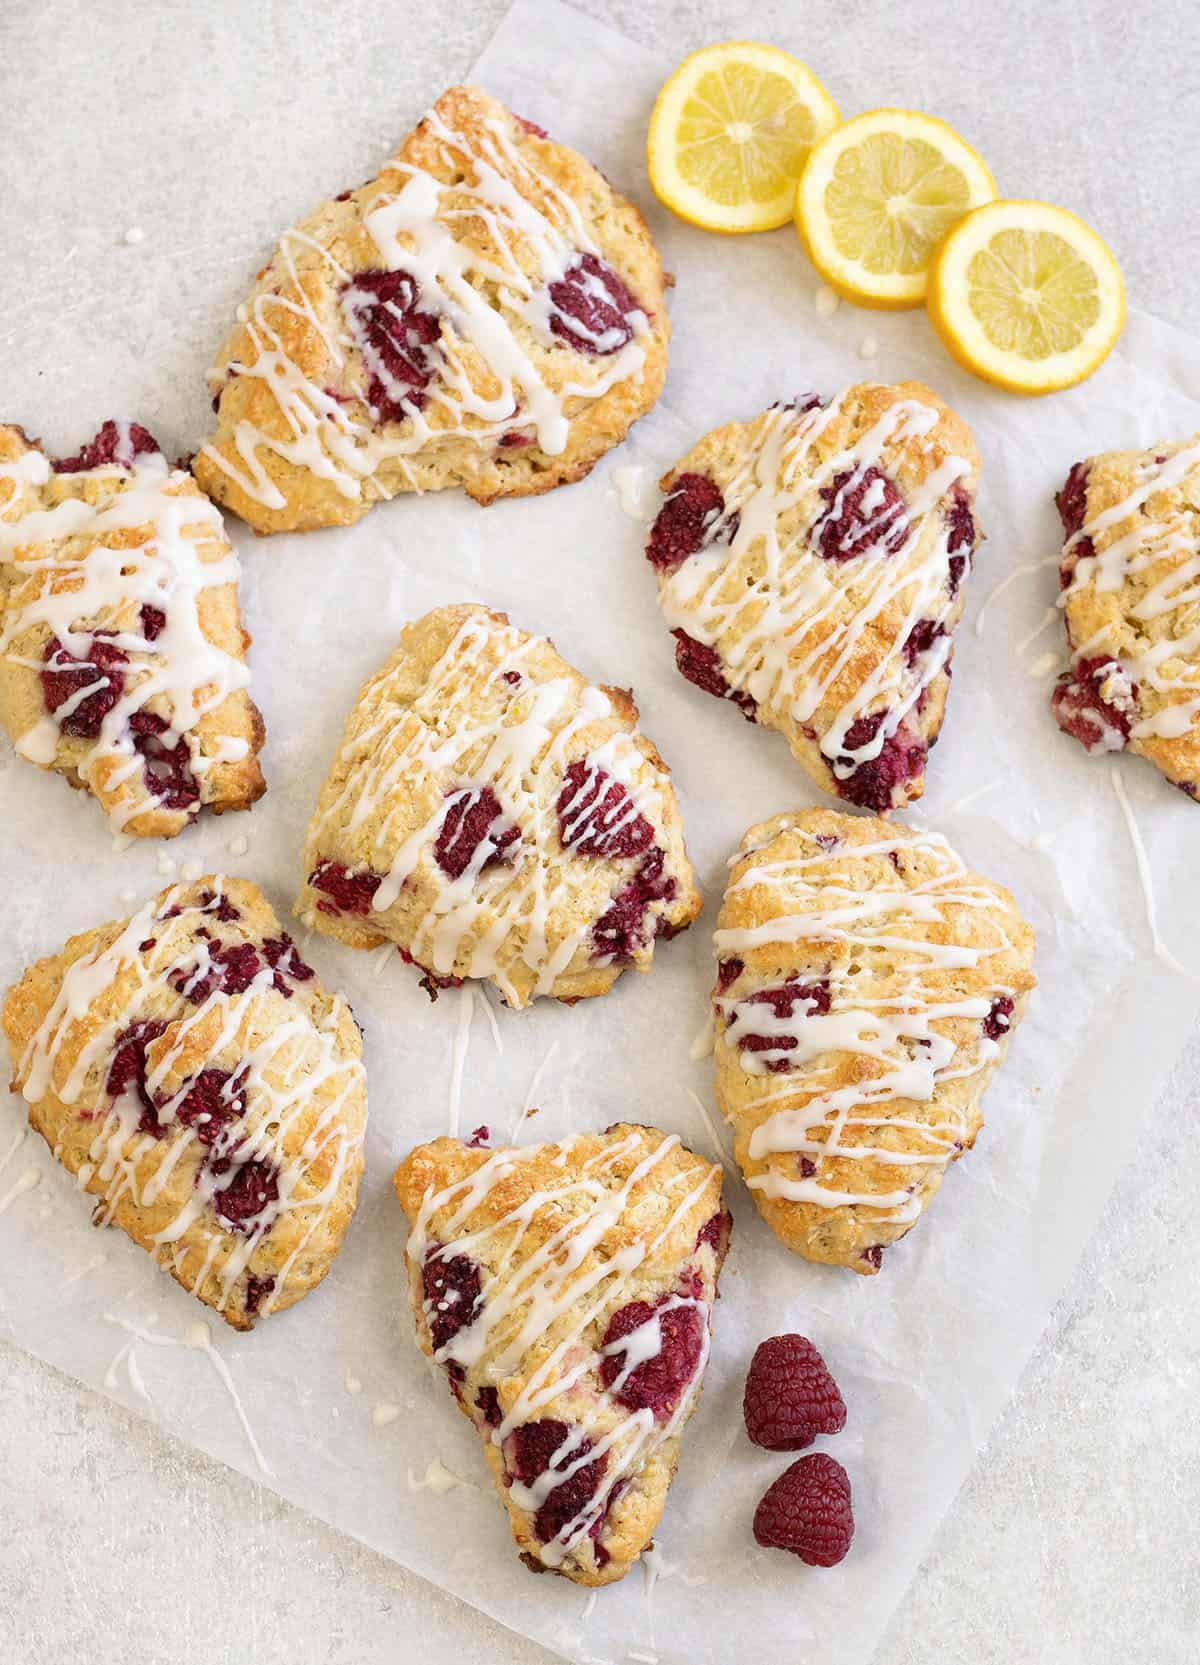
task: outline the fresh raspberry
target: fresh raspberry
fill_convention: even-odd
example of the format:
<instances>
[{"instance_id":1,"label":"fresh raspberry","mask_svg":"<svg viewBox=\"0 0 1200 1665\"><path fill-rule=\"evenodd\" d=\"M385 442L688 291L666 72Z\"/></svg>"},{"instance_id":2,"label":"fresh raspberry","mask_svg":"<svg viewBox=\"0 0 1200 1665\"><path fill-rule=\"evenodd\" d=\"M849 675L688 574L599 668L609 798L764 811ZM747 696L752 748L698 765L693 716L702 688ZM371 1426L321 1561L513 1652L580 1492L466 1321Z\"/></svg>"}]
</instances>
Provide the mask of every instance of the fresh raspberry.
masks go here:
<instances>
[{"instance_id":1,"label":"fresh raspberry","mask_svg":"<svg viewBox=\"0 0 1200 1665\"><path fill-rule=\"evenodd\" d=\"M819 1351L806 1337L787 1333L762 1341L753 1355L744 1390L743 1411L750 1441L771 1451L797 1451L809 1446L816 1436L840 1433L846 1422L846 1405Z\"/></svg>"},{"instance_id":2,"label":"fresh raspberry","mask_svg":"<svg viewBox=\"0 0 1200 1665\"><path fill-rule=\"evenodd\" d=\"M1014 1010L1014 1000L1004 995L993 1000L989 1011L982 1024L982 1032L989 1040L998 1041L1006 1036L1009 1031L1011 1017Z\"/></svg>"},{"instance_id":3,"label":"fresh raspberry","mask_svg":"<svg viewBox=\"0 0 1200 1665\"><path fill-rule=\"evenodd\" d=\"M95 689L58 722L63 734L92 740L97 737L104 719L123 695L125 683L123 669L128 663L128 656L107 638L111 633L99 632L91 636L82 658L71 655L55 636L50 638L43 652L44 667L40 674L44 701L48 710L54 712L88 688Z\"/></svg>"},{"instance_id":4,"label":"fresh raspberry","mask_svg":"<svg viewBox=\"0 0 1200 1665\"><path fill-rule=\"evenodd\" d=\"M246 1106L243 1071L235 1078L231 1072L215 1068L201 1070L191 1082L183 1099L174 1109L174 1116L185 1126L191 1129L204 1147L212 1147L226 1128L244 1115ZM169 1104L175 1095L163 1092L158 1101L161 1107Z\"/></svg>"},{"instance_id":5,"label":"fresh raspberry","mask_svg":"<svg viewBox=\"0 0 1200 1665\"><path fill-rule=\"evenodd\" d=\"M741 959L735 957L719 961L717 970L718 986L718 993L725 994L741 974L744 969L744 963Z\"/></svg>"},{"instance_id":6,"label":"fresh raspberry","mask_svg":"<svg viewBox=\"0 0 1200 1665\"><path fill-rule=\"evenodd\" d=\"M635 877L616 894L593 928L594 951L597 957L619 964L630 964L648 939L646 913L653 901L669 901L675 896L677 888L675 878L663 875L664 853L657 845L644 858Z\"/></svg>"},{"instance_id":7,"label":"fresh raspberry","mask_svg":"<svg viewBox=\"0 0 1200 1665\"><path fill-rule=\"evenodd\" d=\"M56 473L86 472L107 465L131 468L138 455L160 453L160 447L148 431L136 423L125 425L111 420L104 423L92 440L73 457L56 459L53 466Z\"/></svg>"},{"instance_id":8,"label":"fresh raspberry","mask_svg":"<svg viewBox=\"0 0 1200 1665\"><path fill-rule=\"evenodd\" d=\"M505 1443L506 1462L512 1475L523 1485L530 1486L549 1470L555 1473L570 1469L592 1451L591 1441L583 1435L552 1465L552 1460L568 1438L570 1430L565 1422L555 1419L542 1419L517 1427ZM607 1452L575 1469L551 1490L536 1512L534 1526L539 1541L547 1542L561 1534L568 1524L585 1510L601 1483L607 1464ZM589 1535L596 1537L603 1523L603 1516L591 1526Z\"/></svg>"},{"instance_id":9,"label":"fresh raspberry","mask_svg":"<svg viewBox=\"0 0 1200 1665\"><path fill-rule=\"evenodd\" d=\"M341 863L321 860L309 876L309 885L332 899L328 902L318 901L318 910L327 913L343 912L366 916L370 915L373 898L382 881L382 876L374 873L369 868L348 869Z\"/></svg>"},{"instance_id":10,"label":"fresh raspberry","mask_svg":"<svg viewBox=\"0 0 1200 1665\"><path fill-rule=\"evenodd\" d=\"M854 765L850 756L840 757L839 762L852 765L851 773L837 780L837 793L845 800L881 815L906 800L902 788L910 780L919 778L924 769L927 756L927 745L902 723L899 729L887 738L877 756ZM846 733L843 744L848 753L868 745L876 736L887 712L877 712L857 719Z\"/></svg>"},{"instance_id":11,"label":"fresh raspberry","mask_svg":"<svg viewBox=\"0 0 1200 1665\"><path fill-rule=\"evenodd\" d=\"M802 1457L788 1467L766 1492L755 1511L753 1531L759 1545L786 1549L811 1566L834 1566L846 1556L853 1538L854 1528L850 1482L843 1466L823 1452Z\"/></svg>"},{"instance_id":12,"label":"fresh raspberry","mask_svg":"<svg viewBox=\"0 0 1200 1665\"><path fill-rule=\"evenodd\" d=\"M727 1247L732 1228L732 1218L726 1210L722 1209L713 1215L706 1223L697 1236L696 1245L697 1250L702 1244L708 1244L719 1258Z\"/></svg>"},{"instance_id":13,"label":"fresh raspberry","mask_svg":"<svg viewBox=\"0 0 1200 1665\"><path fill-rule=\"evenodd\" d=\"M860 471L842 473L828 486L822 488L821 496L829 507L814 526L813 532L822 556L831 561L844 562L868 555L890 555L902 548L909 534L909 523L905 503L896 485L877 467L872 466Z\"/></svg>"},{"instance_id":14,"label":"fresh raspberry","mask_svg":"<svg viewBox=\"0 0 1200 1665\"><path fill-rule=\"evenodd\" d=\"M155 1105L149 1094L146 1083L147 1053L149 1046L166 1031L167 1024L159 1020L146 1020L133 1025L119 1036L106 1079L106 1090L115 1099L129 1090L135 1091L142 1108L137 1130L156 1139L164 1137L168 1128L159 1121Z\"/></svg>"},{"instance_id":15,"label":"fresh raspberry","mask_svg":"<svg viewBox=\"0 0 1200 1665\"><path fill-rule=\"evenodd\" d=\"M687 472L677 477L670 488L652 527L646 549L646 558L652 566L667 571L672 570L709 543L715 541L711 534L724 513L724 498L717 484L705 474ZM722 525L720 543L731 543L736 533L739 518L735 515Z\"/></svg>"},{"instance_id":16,"label":"fresh raspberry","mask_svg":"<svg viewBox=\"0 0 1200 1665\"><path fill-rule=\"evenodd\" d=\"M716 649L695 639L680 628L671 632L676 641L676 665L680 673L693 684L717 698L728 699L737 705L749 721L756 721L757 702L748 692L734 689L725 678L722 662Z\"/></svg>"},{"instance_id":17,"label":"fresh raspberry","mask_svg":"<svg viewBox=\"0 0 1200 1665\"><path fill-rule=\"evenodd\" d=\"M479 1387L476 1396L476 1406L486 1424L491 1427L498 1427L503 1420L503 1416L497 1389L489 1384Z\"/></svg>"},{"instance_id":18,"label":"fresh raspberry","mask_svg":"<svg viewBox=\"0 0 1200 1665\"><path fill-rule=\"evenodd\" d=\"M452 880L460 879L471 863L479 846L486 843L487 847L480 871L507 859L510 848L520 837L520 828L505 816L495 794L490 787L461 789L448 795L450 801L435 843L434 857L442 871Z\"/></svg>"},{"instance_id":19,"label":"fresh raspberry","mask_svg":"<svg viewBox=\"0 0 1200 1665\"><path fill-rule=\"evenodd\" d=\"M214 1210L228 1225L239 1231L253 1231L265 1211L278 1200L278 1173L270 1163L255 1158L236 1165L233 1153L210 1165L209 1172L221 1179L234 1167L233 1176L225 1186L214 1191L211 1199Z\"/></svg>"},{"instance_id":20,"label":"fresh raspberry","mask_svg":"<svg viewBox=\"0 0 1200 1665\"><path fill-rule=\"evenodd\" d=\"M614 1344L657 1317L660 1335L659 1352L637 1364L614 1393L617 1400L631 1410L651 1409L657 1421L666 1422L674 1412L683 1393L695 1374L703 1351L704 1317L699 1306L681 1305L660 1310L671 1297L663 1295L653 1306L644 1301L629 1302L612 1314L603 1339L599 1375L602 1385L610 1390L625 1369L625 1351Z\"/></svg>"},{"instance_id":21,"label":"fresh raspberry","mask_svg":"<svg viewBox=\"0 0 1200 1665\"><path fill-rule=\"evenodd\" d=\"M166 808L181 811L197 811L200 800L199 788L191 768L191 754L186 740L180 735L173 746L167 746L161 737L169 728L168 720L154 713L143 710L131 714L128 724L133 735L133 747L143 759L146 787Z\"/></svg>"},{"instance_id":22,"label":"fresh raspberry","mask_svg":"<svg viewBox=\"0 0 1200 1665\"><path fill-rule=\"evenodd\" d=\"M1118 751L1127 744L1138 706L1139 689L1117 660L1095 657L1082 659L1059 678L1051 698L1053 713L1060 729L1080 742L1088 752Z\"/></svg>"},{"instance_id":23,"label":"fresh raspberry","mask_svg":"<svg viewBox=\"0 0 1200 1665\"><path fill-rule=\"evenodd\" d=\"M437 357L433 349L440 333L438 316L421 308L421 291L407 272L377 270L360 273L342 289L342 305L352 336L361 353L368 380L366 403L377 421L402 421L425 404L427 387L435 372Z\"/></svg>"},{"instance_id":24,"label":"fresh raspberry","mask_svg":"<svg viewBox=\"0 0 1200 1665\"><path fill-rule=\"evenodd\" d=\"M636 810L629 790L603 769L578 759L566 771L556 805L562 846L578 855L617 859L643 854L654 841L653 826Z\"/></svg>"},{"instance_id":25,"label":"fresh raspberry","mask_svg":"<svg viewBox=\"0 0 1200 1665\"><path fill-rule=\"evenodd\" d=\"M637 301L612 267L591 252L576 254L562 277L549 285L549 297L553 310L550 317L550 331L577 351L590 356L606 356L618 351L631 340L633 333L631 315L641 310Z\"/></svg>"},{"instance_id":26,"label":"fresh raspberry","mask_svg":"<svg viewBox=\"0 0 1200 1665\"><path fill-rule=\"evenodd\" d=\"M440 1351L462 1330L474 1321L482 1298L480 1269L474 1261L465 1255L442 1257L434 1245L424 1263L422 1276L427 1320L435 1351Z\"/></svg>"}]
</instances>

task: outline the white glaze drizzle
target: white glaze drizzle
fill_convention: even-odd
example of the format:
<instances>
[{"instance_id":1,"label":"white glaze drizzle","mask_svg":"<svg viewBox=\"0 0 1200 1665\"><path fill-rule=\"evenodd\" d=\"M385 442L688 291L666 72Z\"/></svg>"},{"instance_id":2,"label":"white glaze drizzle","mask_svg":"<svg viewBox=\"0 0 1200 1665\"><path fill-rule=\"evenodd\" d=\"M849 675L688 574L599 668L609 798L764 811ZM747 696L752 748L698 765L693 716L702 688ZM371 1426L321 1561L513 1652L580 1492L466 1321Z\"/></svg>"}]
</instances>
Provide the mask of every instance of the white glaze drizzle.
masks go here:
<instances>
[{"instance_id":1,"label":"white glaze drizzle","mask_svg":"<svg viewBox=\"0 0 1200 1665\"><path fill-rule=\"evenodd\" d=\"M344 402L308 378L287 352L279 314L300 316L317 331L346 390L366 402L361 370L351 368L363 345L350 297L333 323L318 316L298 279L294 248L305 247L321 256L339 287L354 277L323 244L298 227L283 233L277 262L301 300L266 291L256 294L243 321L257 356L253 364L235 360L229 368L268 385L290 437L270 436L244 418L233 435L240 467L208 444L202 452L252 499L273 510L286 502L258 455L265 450L328 481L348 500L390 496L377 475L383 463L403 460L440 443L466 440L489 451L516 424L549 456L565 450L573 408L642 373L649 322L642 311L628 315L634 336L604 360L578 359L575 378L555 388L530 356L513 324L521 319L541 345L551 346L549 284L562 278L578 254L599 254L574 200L533 164L525 148L513 142L502 120L487 116L471 139L431 111L425 119L441 164L457 182L447 185L424 169L393 158L385 171L403 182L397 191L378 184L363 205L362 222L376 248L380 268L410 275L420 288L420 307L441 319L435 373L426 389L424 406L404 397L405 422L380 424L353 416ZM481 221L493 253L477 252L455 236L457 221ZM599 337L592 344L603 354L615 345ZM209 376L218 387L227 373L217 368Z\"/></svg>"},{"instance_id":2,"label":"white glaze drizzle","mask_svg":"<svg viewBox=\"0 0 1200 1665\"><path fill-rule=\"evenodd\" d=\"M1113 764L1110 768L1111 786L1125 822L1133 852L1143 898L1147 923L1155 956L1171 970L1195 982L1200 982L1200 973L1187 967L1172 954L1162 940L1159 928L1150 861L1119 768Z\"/></svg>"},{"instance_id":3,"label":"white glaze drizzle","mask_svg":"<svg viewBox=\"0 0 1200 1665\"><path fill-rule=\"evenodd\" d=\"M853 973L830 967L828 1013L797 1003L787 1017L745 993L713 997L719 1021L718 1045L732 1051L744 1073L763 1086L747 1113L768 1112L749 1138L751 1160L789 1152L812 1162L813 1173L791 1177L776 1167L748 1178L748 1185L768 1196L830 1208L859 1204L886 1211L899 1223L916 1219L923 1206L904 1170L946 1167L970 1132L969 1114L938 1095L941 1084L974 1077L994 1063L1001 1046L981 1033L969 1044L957 1044L938 1027L944 1020L964 1018L981 1025L996 998L1015 998L1017 991L996 978L982 995L953 999L935 992L948 971L976 970L1011 947L996 896L967 870L941 835L925 831L823 850L810 832L793 827L812 853L750 864L726 894L762 886L786 894L801 885L822 900L812 911L778 914L759 927L718 929L714 942L719 961L765 944L844 943L857 963L882 950L897 984L894 994L863 997ZM894 853L901 860L931 860L935 871L916 882L856 889L850 877L838 883L822 869ZM882 1164L897 1169L897 1185L887 1192L841 1190L822 1181L820 1162L834 1157ZM979 947L956 940L952 916L969 909L987 931ZM842 1086L833 1085L838 1064L848 1055L863 1062L863 1078ZM912 1150L888 1149L876 1137L887 1128L911 1134ZM937 1114L906 1114L891 1108L903 1100L937 1106ZM739 1050L740 1039L794 1040L796 1045ZM810 985L820 980L820 973L800 969L793 980ZM946 925L947 942L930 941L927 930Z\"/></svg>"},{"instance_id":4,"label":"white glaze drizzle","mask_svg":"<svg viewBox=\"0 0 1200 1665\"><path fill-rule=\"evenodd\" d=\"M493 979L506 1000L520 999L510 974L520 940L519 960L536 977L535 994L546 994L591 938L592 917L570 930L554 931L578 882L569 853L558 857L557 802L564 774L577 761L588 771L574 802L584 814L597 772L603 771L628 792L620 818L604 824L613 834L640 813L656 828L662 825L661 775L623 729L589 745L588 731L617 715L606 691L565 675L535 681L526 665L544 643L479 611L466 616L415 698L402 704L389 691L412 673L404 663L369 687L374 721L342 746L343 786L324 800L309 836L307 866L310 875L321 858L335 858L341 829L351 838L366 822L373 824L366 864L385 875L371 901L375 918L393 906L417 868L436 874L436 894L425 913L404 926L404 947L418 963L439 974ZM455 880L436 868L434 848L452 799L447 795L415 830L405 831L405 817L431 775L451 790L490 788L506 822L520 828L520 838L503 860L485 867L491 846L482 840L461 876ZM631 877L635 862L610 862L617 889ZM305 923L320 925L320 914L306 904Z\"/></svg>"},{"instance_id":5,"label":"white glaze drizzle","mask_svg":"<svg viewBox=\"0 0 1200 1665\"><path fill-rule=\"evenodd\" d=\"M1200 513L1194 493L1190 512L1156 520L1139 513L1153 493L1170 491L1193 475L1200 481L1200 437L1158 460L1148 455L1135 467L1135 484L1125 497L1087 520L1064 544L1062 557L1077 556L1070 582L1060 595L1057 605L1065 611L1080 592L1092 585L1099 594L1116 592L1163 562L1164 569L1126 615L1122 613L1072 648L1072 664L1095 658L1117 660L1129 681L1160 696L1160 709L1138 717L1132 703L1128 739L1180 739L1200 726ZM1088 710L1087 715L1097 728L1097 749L1122 749L1127 742L1123 732L1107 733L1100 713ZM1099 548L1098 541L1124 525L1128 527ZM1152 636L1149 631L1165 619L1165 634ZM1084 540L1091 540L1094 553L1079 552Z\"/></svg>"},{"instance_id":6,"label":"white glaze drizzle","mask_svg":"<svg viewBox=\"0 0 1200 1665\"><path fill-rule=\"evenodd\" d=\"M108 946L92 948L69 965L52 1005L22 1055L17 1071L25 1101L34 1106L52 1089L66 1106L94 1101L96 1132L76 1179L81 1188L99 1180L98 1223L108 1224L125 1197L138 1207L152 1207L161 1200L179 1162L202 1153L196 1132L175 1117L200 1071L225 1058L226 1049L241 1047L232 1069L246 1109L211 1148L231 1165L220 1176L204 1161L178 1212L155 1234L155 1259L178 1271L190 1260L188 1284L199 1291L214 1270L221 1286L215 1309L223 1312L256 1250L284 1215L296 1212L305 1224L290 1255L271 1269L276 1283L260 1300L259 1314L272 1311L294 1263L320 1228L337 1197L343 1175L361 1147L361 1133L351 1131L343 1110L362 1083L362 1062L338 1056L337 1030L345 1005L335 996L327 1013L307 1010L304 983L297 982L269 1032L251 1046L236 1041L272 988L275 971L260 955L260 969L242 994L226 994L218 985L199 1002L187 998L186 987L199 987L212 962L206 940L190 935L200 926L217 930L215 915L225 894L215 879L210 903L201 905L180 886L141 907ZM145 1078L148 1092L159 1095L198 1034L215 1036L195 1070L160 1104L161 1138L138 1129L144 1110L134 1082L115 1098L107 1089L107 1076L123 1034L145 1018L157 1018L176 1027L152 1045ZM268 1165L276 1177L278 1195L240 1232L225 1224L212 1202L250 1159ZM328 1098L299 1151L289 1154L286 1144L318 1093ZM58 1063L79 1022L96 1025L68 1072ZM131 969L135 975L125 1004L114 1010L110 993ZM319 1187L312 1182L315 1164L331 1159L329 1178Z\"/></svg>"},{"instance_id":7,"label":"white glaze drizzle","mask_svg":"<svg viewBox=\"0 0 1200 1665\"><path fill-rule=\"evenodd\" d=\"M33 660L14 650L19 637L35 630L57 638L68 655L86 665L93 631L112 631L112 645L127 655L123 690L76 768L87 786L111 765L106 793L137 775L144 784L122 804L109 800L108 813L116 831L161 800L134 744L128 719L149 706L170 723L161 741L168 749L184 738L202 799L205 776L215 761L240 761L249 750L244 740L226 737L217 749L202 743L196 725L250 680L247 666L207 638L198 614L201 592L238 583L238 558L225 539L221 514L205 497L178 490L191 477L169 467L160 453L143 453L129 470L111 466L56 477L68 491L96 480L111 488L94 505L76 495L13 515L17 495L0 504L0 559L7 567L0 651L9 663L43 671L41 652ZM62 722L104 682L102 678L46 713L15 742L18 752L45 767L57 758ZM7 468L7 476L45 485L50 476L45 456L31 451ZM155 639L145 637L138 609L145 605L165 613L165 624ZM46 472L18 473L28 458L38 458ZM134 547L109 547L131 532L141 535ZM202 550L221 551L217 559L202 559Z\"/></svg>"},{"instance_id":8,"label":"white glaze drizzle","mask_svg":"<svg viewBox=\"0 0 1200 1665\"><path fill-rule=\"evenodd\" d=\"M616 1190L603 1182L603 1174L643 1147L634 1133L593 1154L559 1184L535 1191L493 1224L469 1225L491 1191L525 1162L541 1157L552 1146L497 1150L471 1173L440 1191L427 1191L409 1237L406 1256L420 1270L428 1258L499 1252L499 1265L494 1274L481 1264L481 1298L473 1318L434 1355L439 1362L469 1368L483 1363L493 1384L521 1369L528 1349L570 1313L570 1327L544 1360L526 1376L518 1396L489 1438L500 1447L514 1429L541 1416L559 1396L594 1377L603 1357L582 1338L599 1316L618 1307L637 1269L652 1256L708 1188L714 1169L706 1168L698 1182L687 1170L664 1178L654 1172L681 1142L671 1134L639 1159ZM513 1477L509 1495L516 1506L534 1513L554 1489L579 1468L606 1457L603 1479L590 1499L537 1554L546 1565L557 1566L603 1514L616 1483L635 1474L664 1440L673 1437L687 1420L702 1382L709 1350L708 1305L705 1299L675 1292L645 1322L608 1349L626 1358L610 1389L590 1390L591 1402L617 1412L616 1425L603 1431L585 1410L573 1410L568 1435L543 1474L530 1486ZM661 1350L660 1314L672 1307L696 1307L702 1314L702 1350L694 1374L669 1419L659 1423L650 1409L628 1411L612 1397L635 1367ZM651 1239L628 1242L588 1270L579 1270L607 1233L624 1220L631 1192L647 1180L673 1203L668 1219ZM540 1247L526 1251L523 1240L536 1216L563 1221ZM580 1138L575 1135L558 1145L554 1165L565 1169ZM432 1218L450 1211L437 1227L438 1248L432 1241ZM501 1326L507 1339L497 1346L492 1339Z\"/></svg>"},{"instance_id":9,"label":"white glaze drizzle","mask_svg":"<svg viewBox=\"0 0 1200 1665\"><path fill-rule=\"evenodd\" d=\"M911 560L931 516L958 480L970 477L971 463L950 455L919 485L904 491L909 530L902 545L888 553L889 516L880 514L876 541L836 570L809 546L812 526L804 523L787 540L780 535L780 518L807 497L847 474L849 478L820 516L839 514L842 498L895 447L924 443L939 421L937 411L912 398L895 402L857 439L822 462L814 445L840 414L845 393L808 412L777 406L758 419L753 445L732 480L723 486L724 512L707 530L710 536L739 516L731 542L710 544L659 578L660 599L669 625L714 648L730 630L741 632L738 641L722 645L722 672L729 685L801 725L809 724L865 635L897 600L903 600L904 617L891 651L839 708L819 743L839 780L876 757L946 664L952 643L942 634L908 666L900 649L918 620L943 625L958 603L950 593L949 528L943 522L919 564ZM877 732L857 747L846 746L846 734L858 718L884 709ZM744 565L747 580L728 593L730 570ZM852 611L843 612L846 589L852 582L860 599ZM754 575L748 557L761 550L762 572ZM875 508L869 487L862 504L869 515Z\"/></svg>"}]
</instances>

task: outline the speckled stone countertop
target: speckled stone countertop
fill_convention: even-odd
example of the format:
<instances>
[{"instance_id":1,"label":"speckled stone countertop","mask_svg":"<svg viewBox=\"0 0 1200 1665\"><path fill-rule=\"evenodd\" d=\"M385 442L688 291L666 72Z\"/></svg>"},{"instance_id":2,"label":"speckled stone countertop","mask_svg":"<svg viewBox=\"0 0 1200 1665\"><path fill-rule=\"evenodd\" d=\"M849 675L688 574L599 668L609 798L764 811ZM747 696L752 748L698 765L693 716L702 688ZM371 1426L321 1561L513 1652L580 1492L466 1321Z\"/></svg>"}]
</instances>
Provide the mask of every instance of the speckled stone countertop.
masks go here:
<instances>
[{"instance_id":1,"label":"speckled stone countertop","mask_svg":"<svg viewBox=\"0 0 1200 1665\"><path fill-rule=\"evenodd\" d=\"M880 1648L877 1665L1107 1665L1193 1665L1200 1652L1200 1435L1193 1401L1200 1381L1200 1289L1192 1269L1200 1031L1152 1116L1147 1135L1019 1386ZM8 1665L259 1664L383 1665L410 1659L532 1665L551 1657L385 1560L13 1349L0 1343L0 1658ZM504 0L413 0L369 8L339 0L279 0L252 8L235 0L113 0L100 12L79 0L0 5L0 130L8 256L0 318L7 356L38 354L39 327L63 297L44 269L66 220L76 227L78 306L119 286L125 228L153 228L159 191L220 193L221 179L256 155L286 183L321 168L304 121L305 98L332 98L353 123L367 64L384 55L394 66L394 113L373 108L361 121L364 172L438 90L464 73L507 8ZM929 109L956 124L984 150L1004 193L1059 200L1096 224L1120 256L1134 303L1191 329L1200 238L1200 147L1191 113L1200 107L1200 58L1190 49L1194 11L1181 0L1131 10L1110 0L992 5L976 0L913 0L901 8L848 0L719 5L714 0L582 0L581 10L674 57L716 38L775 40L814 64L847 111L885 103ZM204 181L166 178L147 140L164 107L193 133ZM196 247L212 269L246 260L232 227L227 246ZM50 362L45 372L70 399L70 367Z\"/></svg>"}]
</instances>

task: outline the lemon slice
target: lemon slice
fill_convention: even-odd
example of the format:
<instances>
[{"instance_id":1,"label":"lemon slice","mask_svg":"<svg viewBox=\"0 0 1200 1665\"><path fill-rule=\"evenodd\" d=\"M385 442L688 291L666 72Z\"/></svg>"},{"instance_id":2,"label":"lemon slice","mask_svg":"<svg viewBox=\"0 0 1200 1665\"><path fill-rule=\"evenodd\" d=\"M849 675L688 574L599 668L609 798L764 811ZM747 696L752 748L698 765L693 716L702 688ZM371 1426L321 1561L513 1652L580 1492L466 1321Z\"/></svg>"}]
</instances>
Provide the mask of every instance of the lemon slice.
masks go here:
<instances>
[{"instance_id":1,"label":"lemon slice","mask_svg":"<svg viewBox=\"0 0 1200 1665\"><path fill-rule=\"evenodd\" d=\"M646 150L651 183L658 198L681 218L705 229L731 234L776 229L791 218L795 187L812 146L836 125L839 111L823 86L804 64L780 49L750 42L726 42L704 48L688 57L662 87L650 120Z\"/></svg>"},{"instance_id":2,"label":"lemon slice","mask_svg":"<svg viewBox=\"0 0 1200 1665\"><path fill-rule=\"evenodd\" d=\"M795 219L798 236L825 282L842 296L864 306L896 309L919 306L925 297L928 268L938 244L963 214L995 197L993 177L979 155L947 124L931 116L894 109L882 109L860 114L832 132L813 148L796 192Z\"/></svg>"},{"instance_id":3,"label":"lemon slice","mask_svg":"<svg viewBox=\"0 0 1200 1665\"><path fill-rule=\"evenodd\" d=\"M953 230L938 251L931 274L928 301L931 319L955 360L981 377L1010 391L1039 394L1071 386L1089 376L1107 356L1123 328L1126 308L1121 270L1103 240L1071 212L1041 202L1001 200L974 211Z\"/></svg>"}]
</instances>

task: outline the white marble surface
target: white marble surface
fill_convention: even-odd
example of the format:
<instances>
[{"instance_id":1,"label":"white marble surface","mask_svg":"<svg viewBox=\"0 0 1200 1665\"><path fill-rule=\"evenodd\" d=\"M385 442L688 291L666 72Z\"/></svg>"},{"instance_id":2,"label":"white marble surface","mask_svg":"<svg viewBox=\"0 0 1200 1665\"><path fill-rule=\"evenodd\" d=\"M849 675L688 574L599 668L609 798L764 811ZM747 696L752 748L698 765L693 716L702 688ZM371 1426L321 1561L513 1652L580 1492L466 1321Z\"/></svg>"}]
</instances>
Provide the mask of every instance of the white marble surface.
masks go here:
<instances>
[{"instance_id":1,"label":"white marble surface","mask_svg":"<svg viewBox=\"0 0 1200 1665\"><path fill-rule=\"evenodd\" d=\"M1199 1032L1152 1117L1141 1149L1014 1397L880 1649L879 1664L1194 1665L1200 1633L1196 1519L1200 1503L1200 1443L1193 1401L1200 1374L1200 1296L1191 1267ZM69 403L72 369L51 351L62 275L43 268L69 220L78 252L71 308L94 309L98 328L124 329L120 237L135 224L154 237L165 162L143 143L149 106L169 104L196 159L197 256L221 283L242 282L244 239L230 226L218 237L222 178L240 165L270 168L286 201L297 177L320 171L288 68L315 55L326 68L327 95L361 128L364 171L436 90L464 72L505 9L504 0L364 6L333 0L262 4L113 0L100 12L78 0L0 3L0 155L8 255L2 325L7 355L46 353L52 398ZM13 1664L304 1661L376 1665L415 1658L530 1665L549 1657L411 1576L10 1348L0 1346L0 1659ZM1188 328L1200 247L1200 152L1187 111L1200 107L1200 60L1188 50L1193 9L1177 0L1129 11L1115 4L911 0L903 9L854 0L718 5L709 0L587 0L582 9L671 54L730 35L775 40L812 61L847 111L884 102L929 108L956 123L984 150L1004 192L1057 199L1090 218L1114 244L1136 303ZM394 109L360 108L366 65L382 53L394 63ZM197 350L184 331L165 373L187 375Z\"/></svg>"}]
</instances>

